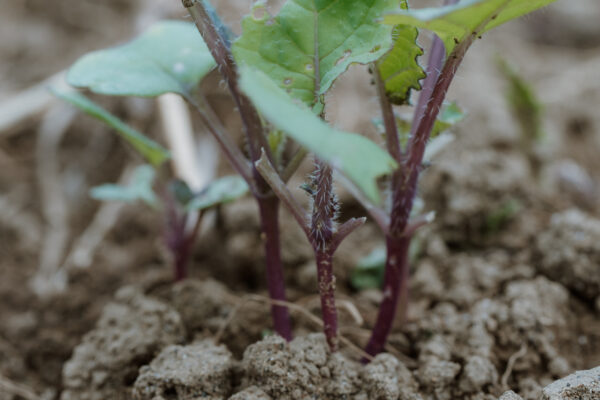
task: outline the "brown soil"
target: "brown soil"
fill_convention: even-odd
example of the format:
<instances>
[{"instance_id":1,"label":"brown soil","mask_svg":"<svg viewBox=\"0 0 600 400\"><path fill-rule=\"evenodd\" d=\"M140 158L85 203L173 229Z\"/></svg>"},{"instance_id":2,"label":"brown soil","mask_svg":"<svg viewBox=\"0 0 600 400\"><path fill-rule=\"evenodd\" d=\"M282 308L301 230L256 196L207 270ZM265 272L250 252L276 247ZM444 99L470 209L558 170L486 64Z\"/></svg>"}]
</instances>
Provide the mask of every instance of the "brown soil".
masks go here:
<instances>
[{"instance_id":1,"label":"brown soil","mask_svg":"<svg viewBox=\"0 0 600 400\"><path fill-rule=\"evenodd\" d=\"M296 339L289 343L272 335L264 284L261 245L255 203L247 198L213 212L197 241L191 271L192 279L173 285L160 238L162 220L143 209L127 205L94 252L89 266L67 262L67 256L90 224L100 205L86 196L90 186L116 181L133 157L109 131L86 117L76 116L56 148L44 147L43 126L53 119L39 114L6 132L0 132L0 400L191 399L496 399L511 388L524 399L594 397L594 370L549 384L578 370L588 370L600 365L600 217L598 209L600 99L598 5L594 0L581 2L587 13L568 12L560 0L554 8L501 29L473 48L450 94L470 113L455 130L456 140L439 155L424 176L420 194L427 209L437 211L436 221L420 231L421 253L412 270L408 321L395 328L385 352L363 367L359 362L382 295L379 290L354 291L348 280L355 262L381 243L381 234L369 223L347 239L338 252L336 262L341 333L347 341L339 354L330 354L314 318L320 312L310 246L287 213L282 213L283 251L289 299L302 311L292 311ZM124 40L154 18L183 16L178 3L114 0L102 2L57 0L51 5L38 0L4 4L0 25L0 102L61 70L86 51ZM494 65L497 52L519 67L546 105L546 139L529 155L519 146L518 127L503 101L503 82ZM336 84L329 113L346 129L366 130L377 109L363 69L357 68ZM104 100L106 105L140 129L161 139L152 101ZM206 86L218 112L226 118L231 107L215 76ZM41 265L50 261L54 249L64 275L40 275ZM342 191L344 217L364 215L359 206ZM229 21L236 21L248 2L223 7ZM38 288L66 283L66 290L49 294ZM38 168L56 162L58 176ZM70 111L58 104L52 109L60 116ZM56 232L63 234L61 243L47 241ZM534 172L529 161L534 156L541 168ZM58 201L67 210L45 209ZM517 394L505 393L502 399L517 399ZM59 196L43 184L46 177Z\"/></svg>"}]
</instances>

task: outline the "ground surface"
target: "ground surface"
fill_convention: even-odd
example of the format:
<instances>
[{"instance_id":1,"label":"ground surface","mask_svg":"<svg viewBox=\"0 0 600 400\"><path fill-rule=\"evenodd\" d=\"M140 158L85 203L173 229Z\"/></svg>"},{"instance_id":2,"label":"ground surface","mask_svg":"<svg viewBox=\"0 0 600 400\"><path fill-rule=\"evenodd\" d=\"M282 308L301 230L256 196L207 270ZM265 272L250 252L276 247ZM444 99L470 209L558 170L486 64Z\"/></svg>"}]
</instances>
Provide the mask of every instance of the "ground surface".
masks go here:
<instances>
[{"instance_id":1,"label":"ground surface","mask_svg":"<svg viewBox=\"0 0 600 400\"><path fill-rule=\"evenodd\" d=\"M268 334L271 330L264 289L260 241L253 203L249 198L225 207L208 221L196 245L190 281L173 286L160 239L161 219L135 207L107 210L96 219L100 205L86 196L90 186L116 181L136 159L102 126L58 103L0 133L0 399L196 399L301 399L305 398L408 399L495 399L510 388L528 400L540 398L543 387L568 374L600 365L600 222L598 211L600 100L600 7L595 0L561 1L552 9L500 29L475 45L450 93L469 113L455 130L456 140L443 150L426 173L420 189L426 208L437 211L437 221L420 233L421 255L413 267L408 322L394 330L386 353L364 368L357 362L361 353L346 345L338 355L328 354L318 328L305 313L292 312L297 339L288 345ZM6 3L0 17L0 103L62 70L86 51L122 41L160 17L185 17L178 4L116 0L102 2L57 0L52 3L31 0ZM382 242L375 225L367 224L342 244L335 263L339 298L348 302L341 312L341 335L358 346L365 344L381 294L378 290L355 291L348 282L355 262ZM494 65L498 54L514 64L535 88L546 107L545 140L529 153L519 145L519 128L503 100L505 83ZM330 118L346 129L372 133L369 121L376 113L376 103L364 69L356 67L336 84L329 108ZM310 262L310 249L288 215L282 212L284 252L289 300L318 316L314 268ZM162 140L152 101L120 100L104 104L139 128ZM216 79L206 84L210 99L224 118L230 106ZM235 1L222 7L231 22L248 4ZM363 215L359 207L342 192L346 215ZM95 245L93 239L99 222L106 222L106 235ZM60 294L49 294L67 284Z\"/></svg>"}]
</instances>

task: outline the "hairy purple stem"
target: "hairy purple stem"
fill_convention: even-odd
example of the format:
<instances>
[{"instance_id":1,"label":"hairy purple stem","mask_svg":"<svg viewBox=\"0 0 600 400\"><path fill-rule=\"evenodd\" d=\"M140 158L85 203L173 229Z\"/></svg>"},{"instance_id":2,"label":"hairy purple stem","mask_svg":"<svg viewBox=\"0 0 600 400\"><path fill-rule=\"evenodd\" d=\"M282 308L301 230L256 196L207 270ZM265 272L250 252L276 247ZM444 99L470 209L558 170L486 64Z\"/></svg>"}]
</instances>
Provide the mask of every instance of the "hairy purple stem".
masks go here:
<instances>
[{"instance_id":1,"label":"hairy purple stem","mask_svg":"<svg viewBox=\"0 0 600 400\"><path fill-rule=\"evenodd\" d=\"M394 175L392 206L389 231L386 237L387 251L386 269L384 279L384 296L374 328L366 349L367 353L374 356L383 350L395 318L398 300L402 295L401 291L406 291L408 278L408 252L411 236L406 232L416 193L416 189L426 145L448 89L463 58L476 36L471 35L458 44L440 71L440 67L443 63L445 52L442 41L437 37L433 41L429 62L428 73L417 108L411 136L407 151L407 157L400 170ZM446 4L454 4L457 0L447 0ZM402 315L407 314L404 309Z\"/></svg>"},{"instance_id":2,"label":"hairy purple stem","mask_svg":"<svg viewBox=\"0 0 600 400\"><path fill-rule=\"evenodd\" d=\"M333 272L333 256L329 250L324 251L315 251L316 259L318 283L322 314L326 339L331 351L337 351L338 347L338 327L337 312L335 302L335 278Z\"/></svg>"},{"instance_id":3,"label":"hairy purple stem","mask_svg":"<svg viewBox=\"0 0 600 400\"><path fill-rule=\"evenodd\" d=\"M333 222L336 210L335 200L333 196L333 175L331 167L317 158L315 162L315 174L312 217L311 221L310 238L316 257L318 284L321 302L325 336L332 352L336 351L338 346L337 317L337 311L335 305L335 280L332 267L333 251L332 243L334 238L333 227Z\"/></svg>"}]
</instances>

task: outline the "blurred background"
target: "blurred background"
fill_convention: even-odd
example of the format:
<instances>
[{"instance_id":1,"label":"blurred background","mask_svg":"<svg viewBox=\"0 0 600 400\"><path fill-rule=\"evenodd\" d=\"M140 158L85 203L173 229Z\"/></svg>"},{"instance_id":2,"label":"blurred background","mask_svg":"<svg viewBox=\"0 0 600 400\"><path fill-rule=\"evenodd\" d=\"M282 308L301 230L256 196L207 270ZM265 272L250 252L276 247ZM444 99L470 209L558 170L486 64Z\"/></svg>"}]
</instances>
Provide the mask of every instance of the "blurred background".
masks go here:
<instances>
[{"instance_id":1,"label":"blurred background","mask_svg":"<svg viewBox=\"0 0 600 400\"><path fill-rule=\"evenodd\" d=\"M88 190L98 184L119 181L139 161L108 128L51 97L45 88L49 85L61 85L62 73L82 54L126 41L161 18L188 19L178 0L145 0L0 0L0 293L0 322L0 344L0 374L26 381L38 389L52 388L70 351L97 318L99 309L118 287L131 282L153 285L169 276L160 239L161 219L136 206L104 205L89 198ZM455 139L432 166L434 178L460 161L467 166L466 174L476 174L482 167L472 156L493 148L502 151L515 148L541 163L538 206L556 210L575 207L597 215L600 177L600 5L596 0L560 0L545 9L493 31L475 44L461 68L449 94L466 111L466 118L454 130ZM328 100L328 118L335 126L375 136L371 121L377 114L377 102L365 66L355 66L337 82ZM497 65L500 57L529 85L543 107L542 138L533 148L521 148L522 129L506 98L508 80ZM137 129L165 143L154 100L94 98ZM218 76L214 74L204 84L208 98L228 127L235 131L240 126ZM218 1L218 11L238 34L240 17L248 12L252 2L247 0ZM424 203L442 214L449 204L435 195L441 181L433 179L423 187ZM262 280L247 260L232 269L245 271L233 286L262 288ZM245 256L260 257L247 249L254 239L240 237L223 252L241 249ZM502 173L513 167L509 180L523 175L520 164L498 164L498 179L505 179ZM202 261L212 240L205 236L197 251L196 262ZM214 275L214 271L194 269L191 274L198 276ZM414 7L437 4L433 1L412 1ZM204 135L200 122L194 121L198 136ZM69 285L69 295L47 295L64 292L65 285ZM243 206L229 212L244 215ZM430 39L425 32L422 39L424 47ZM513 191L512 180L504 186ZM278 2L269 2L275 12ZM222 162L219 171L229 168ZM352 208L352 199L343 198Z\"/></svg>"}]
</instances>

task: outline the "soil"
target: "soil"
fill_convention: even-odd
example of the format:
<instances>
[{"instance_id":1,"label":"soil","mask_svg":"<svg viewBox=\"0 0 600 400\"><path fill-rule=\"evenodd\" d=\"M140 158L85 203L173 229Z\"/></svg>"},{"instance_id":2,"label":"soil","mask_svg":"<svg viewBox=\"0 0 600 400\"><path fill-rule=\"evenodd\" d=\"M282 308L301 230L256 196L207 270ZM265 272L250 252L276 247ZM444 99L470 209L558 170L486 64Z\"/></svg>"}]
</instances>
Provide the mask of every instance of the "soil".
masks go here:
<instances>
[{"instance_id":1,"label":"soil","mask_svg":"<svg viewBox=\"0 0 600 400\"><path fill-rule=\"evenodd\" d=\"M454 129L455 140L438 155L424 174L419 193L427 210L436 211L436 221L419 232L420 254L411 267L410 302L407 320L395 327L385 351L365 366L359 362L383 294L375 289L358 291L350 285L350 274L358 260L382 244L382 236L371 222L346 239L335 259L341 335L345 338L340 353L330 354L318 325L319 307L312 250L290 216L282 211L283 257L296 339L289 343L273 335L265 289L261 240L254 201L246 198L208 214L196 244L189 279L174 285L160 235L163 220L140 207L124 206L96 245L81 243L102 206L86 196L90 186L117 181L135 158L106 128L58 103L0 134L0 400L193 399L295 399L478 400L599 398L600 338L600 253L599 174L600 34L597 23L600 6L595 0L581 1L582 13L560 1L544 12L501 28L473 47L449 95L468 111L467 118ZM184 18L178 2L113 0L104 2L56 0L51 7L39 0L6 3L0 16L0 114L3 102L63 69L84 52L124 40L156 18ZM515 65L536 90L545 106L544 140L533 149L522 148L518 126L502 97L505 84L494 63L498 53ZM355 67L335 85L328 112L343 128L374 134L369 122L378 109L363 67ZM162 141L153 101L104 99L102 103L144 132ZM206 84L207 96L231 128L239 123L229 115L231 105L215 74ZM365 215L359 206L340 187L342 218ZM237 21L250 1L220 4L227 21ZM67 120L64 133L55 126ZM87 257L68 256L84 250ZM297 188L303 173L290 185Z\"/></svg>"}]
</instances>

